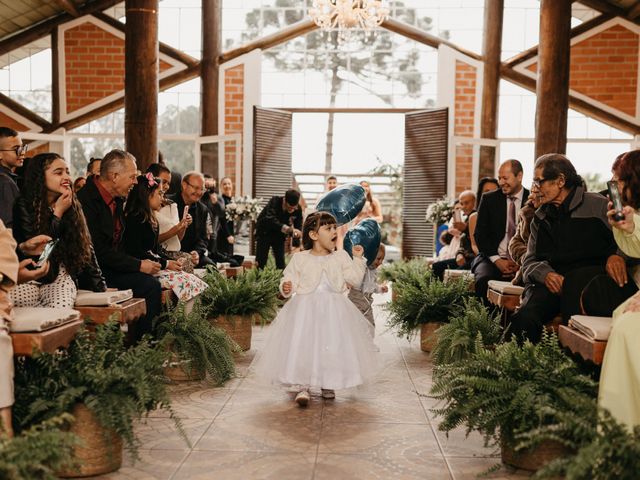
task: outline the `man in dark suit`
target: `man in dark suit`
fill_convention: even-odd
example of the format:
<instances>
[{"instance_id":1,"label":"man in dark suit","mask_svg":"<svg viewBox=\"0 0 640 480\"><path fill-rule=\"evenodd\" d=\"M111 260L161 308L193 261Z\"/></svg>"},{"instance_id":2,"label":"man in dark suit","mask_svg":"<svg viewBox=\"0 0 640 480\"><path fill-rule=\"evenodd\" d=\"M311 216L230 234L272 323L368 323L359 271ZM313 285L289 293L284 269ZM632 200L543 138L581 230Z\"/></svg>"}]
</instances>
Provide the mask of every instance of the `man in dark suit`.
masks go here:
<instances>
[{"instance_id":1,"label":"man in dark suit","mask_svg":"<svg viewBox=\"0 0 640 480\"><path fill-rule=\"evenodd\" d=\"M284 269L285 265L284 253L286 236L291 235L294 242L299 242L302 236L302 210L299 204L300 200L300 193L296 190L291 189L286 192L284 196L273 196L258 217L256 225L256 238L257 242L256 253L256 261L260 269L266 266L269 251L271 247L275 258L277 268Z\"/></svg>"},{"instance_id":2,"label":"man in dark suit","mask_svg":"<svg viewBox=\"0 0 640 480\"><path fill-rule=\"evenodd\" d=\"M508 243L515 233L519 211L529 195L529 191L522 186L523 169L520 161L511 159L506 161L500 166L498 177L500 189L483 194L478 211L478 217L475 232L475 239L480 253L473 262L472 271L474 273L476 294L482 299L486 299L489 281L512 278L520 267L510 257L508 251Z\"/></svg>"}]
</instances>

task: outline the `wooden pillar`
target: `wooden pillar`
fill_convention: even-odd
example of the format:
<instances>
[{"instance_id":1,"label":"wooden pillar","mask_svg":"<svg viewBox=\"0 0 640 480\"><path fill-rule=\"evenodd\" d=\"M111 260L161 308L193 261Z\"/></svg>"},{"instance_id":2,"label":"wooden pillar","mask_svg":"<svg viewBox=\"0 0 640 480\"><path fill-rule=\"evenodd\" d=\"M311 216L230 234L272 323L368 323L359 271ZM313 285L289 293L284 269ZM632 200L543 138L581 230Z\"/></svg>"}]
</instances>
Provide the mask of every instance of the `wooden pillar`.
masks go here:
<instances>
[{"instance_id":1,"label":"wooden pillar","mask_svg":"<svg viewBox=\"0 0 640 480\"><path fill-rule=\"evenodd\" d=\"M481 128L481 137L488 139L497 139L499 85L500 75L503 22L504 0L485 0L484 32L483 37L483 57L484 61L482 99ZM496 148L491 146L480 146L479 174L480 178L487 176L494 177L495 173L495 158Z\"/></svg>"},{"instance_id":2,"label":"wooden pillar","mask_svg":"<svg viewBox=\"0 0 640 480\"><path fill-rule=\"evenodd\" d=\"M569 100L570 44L571 16L571 0L541 0L540 15L540 35L538 73L536 91L537 96L536 117L536 133L535 154L536 158L547 153L565 153L566 149L567 129L567 119Z\"/></svg>"},{"instance_id":3,"label":"wooden pillar","mask_svg":"<svg viewBox=\"0 0 640 480\"><path fill-rule=\"evenodd\" d=\"M219 59L221 54L222 44L221 0L202 0L202 49L201 72L201 134L204 136L220 134L218 119L219 115L218 93L219 89ZM201 172L211 174L214 178L218 178L219 150L219 145L211 144L201 146Z\"/></svg>"},{"instance_id":4,"label":"wooden pillar","mask_svg":"<svg viewBox=\"0 0 640 480\"><path fill-rule=\"evenodd\" d=\"M158 16L159 0L126 0L125 71L125 139L126 149L136 157L138 168L144 172L149 164L157 162L158 156L158 94L159 90L158 75Z\"/></svg>"},{"instance_id":5,"label":"wooden pillar","mask_svg":"<svg viewBox=\"0 0 640 480\"><path fill-rule=\"evenodd\" d=\"M52 124L56 125L60 123L60 78L61 72L59 66L60 57L58 49L59 43L58 27L56 26L52 31L51 35L52 69Z\"/></svg>"}]
</instances>

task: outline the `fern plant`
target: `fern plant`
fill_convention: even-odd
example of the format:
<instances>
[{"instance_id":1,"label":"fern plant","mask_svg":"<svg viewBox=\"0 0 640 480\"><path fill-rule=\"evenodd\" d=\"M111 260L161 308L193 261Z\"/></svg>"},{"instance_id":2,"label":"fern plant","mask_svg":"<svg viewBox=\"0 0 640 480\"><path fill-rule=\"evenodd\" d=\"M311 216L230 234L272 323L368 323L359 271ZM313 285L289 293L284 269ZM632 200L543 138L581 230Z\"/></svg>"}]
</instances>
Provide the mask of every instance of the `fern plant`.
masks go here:
<instances>
[{"instance_id":1,"label":"fern plant","mask_svg":"<svg viewBox=\"0 0 640 480\"><path fill-rule=\"evenodd\" d=\"M437 343L431 354L434 365L444 365L460 361L467 358L476 351L476 346L493 346L500 342L503 334L500 317L497 312L490 312L478 298L474 297L463 298L462 305L455 307L449 318L449 322L437 329Z\"/></svg>"},{"instance_id":2,"label":"fern plant","mask_svg":"<svg viewBox=\"0 0 640 480\"><path fill-rule=\"evenodd\" d=\"M191 311L187 313L183 302L179 302L175 307L169 305L167 311L156 319L157 334L163 344L181 360L181 365L187 374L192 369L201 376L209 375L210 380L219 386L235 375L235 365L233 353L239 349L224 331L211 325L200 302L196 301Z\"/></svg>"},{"instance_id":3,"label":"fern plant","mask_svg":"<svg viewBox=\"0 0 640 480\"><path fill-rule=\"evenodd\" d=\"M425 323L434 322L445 323L451 314L464 300L472 295L468 280L461 278L453 279L444 284L429 271L401 275L394 285L397 296L387 307L390 312L389 326L397 329L398 335L410 338L415 335L416 329Z\"/></svg>"},{"instance_id":4,"label":"fern plant","mask_svg":"<svg viewBox=\"0 0 640 480\"><path fill-rule=\"evenodd\" d=\"M476 352L456 363L437 366L431 393L433 397L444 402L444 406L433 411L443 419L438 428L447 432L460 426L465 426L468 432L476 430L483 435L487 444L500 444L513 448L519 447L518 435L542 428L553 431L557 440L569 447L576 428L575 423L563 421L569 418L595 419L597 383L580 372L577 366L560 348L557 337L553 334L545 333L540 343L534 345L528 342L521 345L514 341L497 345L495 350L485 348L477 339ZM541 436L531 438L527 446L532 447L545 439Z\"/></svg>"},{"instance_id":5,"label":"fern plant","mask_svg":"<svg viewBox=\"0 0 640 480\"><path fill-rule=\"evenodd\" d=\"M568 480L633 480L637 479L640 471L640 426L636 425L632 430L617 422L608 411L600 411L597 427L593 424L583 437L589 437L589 441L584 443L575 455L555 460L536 473L534 479L547 479L562 476ZM542 432L543 436L549 432Z\"/></svg>"},{"instance_id":6,"label":"fern plant","mask_svg":"<svg viewBox=\"0 0 640 480\"><path fill-rule=\"evenodd\" d=\"M216 317L222 315L259 315L264 322L274 319L280 304L277 296L281 274L279 270L267 267L263 269L250 269L235 277L228 278L214 270L208 270L204 278L209 286L201 296L203 307L209 317Z\"/></svg>"},{"instance_id":7,"label":"fern plant","mask_svg":"<svg viewBox=\"0 0 640 480\"><path fill-rule=\"evenodd\" d=\"M399 279L426 274L430 270L429 266L424 259L419 258L415 258L407 261L404 260L385 264L379 268L378 277L380 281L386 281L395 282Z\"/></svg>"},{"instance_id":8,"label":"fern plant","mask_svg":"<svg viewBox=\"0 0 640 480\"><path fill-rule=\"evenodd\" d=\"M67 350L53 354L42 353L17 363L15 379L16 400L13 411L15 421L19 429L27 428L31 425L64 413L71 412L76 403L84 403L96 416L102 426L117 433L136 457L139 444L133 430L133 422L157 408L168 410L184 440L188 443L180 422L171 409L162 366L169 356L167 350L151 344L147 338L143 338L136 346L125 348L123 335L117 322L109 322L98 326L92 335L85 330L80 331Z\"/></svg>"},{"instance_id":9,"label":"fern plant","mask_svg":"<svg viewBox=\"0 0 640 480\"><path fill-rule=\"evenodd\" d=\"M54 480L58 478L55 474L56 471L73 466L73 447L79 442L73 434L60 430L74 420L68 413L45 421L22 431L20 435L10 439L5 433L0 432L0 478L7 480Z\"/></svg>"}]
</instances>

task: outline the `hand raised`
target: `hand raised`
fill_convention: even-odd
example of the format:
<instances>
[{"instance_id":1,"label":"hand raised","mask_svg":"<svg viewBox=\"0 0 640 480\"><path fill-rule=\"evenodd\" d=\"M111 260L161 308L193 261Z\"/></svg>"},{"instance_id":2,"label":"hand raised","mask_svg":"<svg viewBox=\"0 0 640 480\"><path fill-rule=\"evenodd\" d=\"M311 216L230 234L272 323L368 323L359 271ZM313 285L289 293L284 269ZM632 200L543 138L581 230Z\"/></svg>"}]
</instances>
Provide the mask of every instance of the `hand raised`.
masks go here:
<instances>
[{"instance_id":1,"label":"hand raised","mask_svg":"<svg viewBox=\"0 0 640 480\"><path fill-rule=\"evenodd\" d=\"M362 258L364 254L364 248L360 245L354 245L352 248L353 257Z\"/></svg>"}]
</instances>

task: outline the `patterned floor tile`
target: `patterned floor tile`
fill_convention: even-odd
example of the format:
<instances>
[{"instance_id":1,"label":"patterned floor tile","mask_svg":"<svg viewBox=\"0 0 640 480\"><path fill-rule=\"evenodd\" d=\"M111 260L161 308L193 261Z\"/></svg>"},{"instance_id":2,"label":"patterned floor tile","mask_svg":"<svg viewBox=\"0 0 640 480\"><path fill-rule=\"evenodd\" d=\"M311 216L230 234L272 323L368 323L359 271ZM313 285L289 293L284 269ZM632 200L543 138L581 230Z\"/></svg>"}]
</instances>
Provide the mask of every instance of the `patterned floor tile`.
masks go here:
<instances>
[{"instance_id":1,"label":"patterned floor tile","mask_svg":"<svg viewBox=\"0 0 640 480\"><path fill-rule=\"evenodd\" d=\"M91 477L97 480L165 480L170 478L177 470L183 461L187 456L188 452L181 450L139 450L140 459L134 462L130 456L126 452L123 460L123 465L119 471L96 477Z\"/></svg>"},{"instance_id":2,"label":"patterned floor tile","mask_svg":"<svg viewBox=\"0 0 640 480\"><path fill-rule=\"evenodd\" d=\"M182 437L177 429L173 420L169 418L149 418L136 424L135 428L135 432L145 449L162 450L189 450L189 446ZM213 420L209 419L181 419L182 427L187 438L193 445L202 435L207 429Z\"/></svg>"},{"instance_id":3,"label":"patterned floor tile","mask_svg":"<svg viewBox=\"0 0 640 480\"><path fill-rule=\"evenodd\" d=\"M320 454L318 458L315 471L314 480L407 480L450 480L451 476L443 459L436 457L413 455L389 458L383 458L373 455Z\"/></svg>"}]
</instances>

